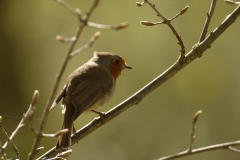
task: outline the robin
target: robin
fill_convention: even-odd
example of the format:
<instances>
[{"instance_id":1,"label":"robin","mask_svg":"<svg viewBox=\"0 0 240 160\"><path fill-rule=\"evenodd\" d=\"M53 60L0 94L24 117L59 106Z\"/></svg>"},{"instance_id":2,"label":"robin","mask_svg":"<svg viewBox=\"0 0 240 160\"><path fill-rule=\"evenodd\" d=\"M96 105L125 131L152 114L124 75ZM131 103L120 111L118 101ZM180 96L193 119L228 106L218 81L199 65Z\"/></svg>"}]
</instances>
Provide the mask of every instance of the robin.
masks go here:
<instances>
[{"instance_id":1,"label":"robin","mask_svg":"<svg viewBox=\"0 0 240 160\"><path fill-rule=\"evenodd\" d=\"M110 100L115 90L117 76L121 75L121 71L126 68L127 69L132 69L125 61L123 58L116 54L107 52L94 52L94 56L89 61L78 68L69 75L68 80L61 91L57 96L52 105L50 109L51 110L55 107L58 102L62 99L62 103L64 118L62 129L68 129L67 133L63 135L60 135L55 150L64 150L68 149L71 145L71 136L72 132L76 133L73 123L83 112L87 111L91 111L97 113L101 115L102 113L95 110L95 109L104 105Z\"/></svg>"}]
</instances>

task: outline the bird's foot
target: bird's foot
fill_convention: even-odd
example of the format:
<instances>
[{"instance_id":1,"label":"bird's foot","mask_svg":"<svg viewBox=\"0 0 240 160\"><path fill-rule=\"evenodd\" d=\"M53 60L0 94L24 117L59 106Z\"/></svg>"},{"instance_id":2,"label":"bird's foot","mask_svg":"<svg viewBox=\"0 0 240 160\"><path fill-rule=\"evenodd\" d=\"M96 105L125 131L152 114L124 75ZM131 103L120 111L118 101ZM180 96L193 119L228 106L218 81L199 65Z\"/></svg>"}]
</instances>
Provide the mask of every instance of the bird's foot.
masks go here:
<instances>
[{"instance_id":1,"label":"bird's foot","mask_svg":"<svg viewBox=\"0 0 240 160\"><path fill-rule=\"evenodd\" d=\"M94 110L90 110L93 112L99 115L103 124L105 124L104 119L105 113L103 112L99 112Z\"/></svg>"}]
</instances>

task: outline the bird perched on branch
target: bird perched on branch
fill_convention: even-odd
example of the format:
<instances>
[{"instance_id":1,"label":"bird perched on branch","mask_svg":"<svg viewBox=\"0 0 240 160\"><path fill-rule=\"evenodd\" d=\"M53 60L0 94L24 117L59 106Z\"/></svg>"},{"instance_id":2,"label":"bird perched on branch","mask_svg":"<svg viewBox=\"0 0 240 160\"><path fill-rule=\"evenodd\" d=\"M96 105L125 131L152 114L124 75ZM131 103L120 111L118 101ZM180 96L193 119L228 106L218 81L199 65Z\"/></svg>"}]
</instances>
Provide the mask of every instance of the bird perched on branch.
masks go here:
<instances>
[{"instance_id":1,"label":"bird perched on branch","mask_svg":"<svg viewBox=\"0 0 240 160\"><path fill-rule=\"evenodd\" d=\"M76 131L74 128L73 123L83 112L87 111L91 111L97 113L101 116L101 112L94 111L95 109L102 106L108 102L111 98L115 90L117 76L118 77L123 69L132 69L125 61L123 58L116 54L107 52L94 52L94 56L89 61L78 68L69 75L67 83L65 85L54 101L50 109L51 110L55 107L58 102L62 99L62 103L64 118L62 129L68 129L68 132L66 134L60 135L55 150L64 150L68 149L71 145L71 134Z\"/></svg>"}]
</instances>

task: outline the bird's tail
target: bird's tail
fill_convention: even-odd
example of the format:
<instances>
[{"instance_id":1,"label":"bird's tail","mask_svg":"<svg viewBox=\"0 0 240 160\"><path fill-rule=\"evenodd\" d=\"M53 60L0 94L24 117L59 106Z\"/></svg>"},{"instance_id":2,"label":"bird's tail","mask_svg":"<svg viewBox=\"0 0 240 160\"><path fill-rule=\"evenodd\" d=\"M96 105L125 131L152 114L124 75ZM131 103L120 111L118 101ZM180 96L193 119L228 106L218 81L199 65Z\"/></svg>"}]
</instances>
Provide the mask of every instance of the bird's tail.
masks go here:
<instances>
[{"instance_id":1,"label":"bird's tail","mask_svg":"<svg viewBox=\"0 0 240 160\"><path fill-rule=\"evenodd\" d=\"M56 146L56 150L62 150L62 149L64 150L69 149L70 145L71 147L71 136L73 129L73 122L74 110L74 106L72 105L68 106L66 106L66 110L64 116L64 120L63 122L62 129L68 129L69 131L65 134L59 136L58 141Z\"/></svg>"}]
</instances>

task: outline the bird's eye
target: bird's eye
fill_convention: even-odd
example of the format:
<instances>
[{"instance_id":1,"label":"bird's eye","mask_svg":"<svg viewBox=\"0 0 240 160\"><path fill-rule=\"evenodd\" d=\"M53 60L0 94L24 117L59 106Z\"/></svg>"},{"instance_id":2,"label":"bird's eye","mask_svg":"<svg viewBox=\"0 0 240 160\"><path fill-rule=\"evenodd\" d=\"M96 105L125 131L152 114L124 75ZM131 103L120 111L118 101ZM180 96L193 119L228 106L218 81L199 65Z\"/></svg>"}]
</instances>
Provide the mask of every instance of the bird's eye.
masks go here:
<instances>
[{"instance_id":1,"label":"bird's eye","mask_svg":"<svg viewBox=\"0 0 240 160\"><path fill-rule=\"evenodd\" d=\"M116 59L115 62L117 65L120 64L120 60L118 59Z\"/></svg>"}]
</instances>

